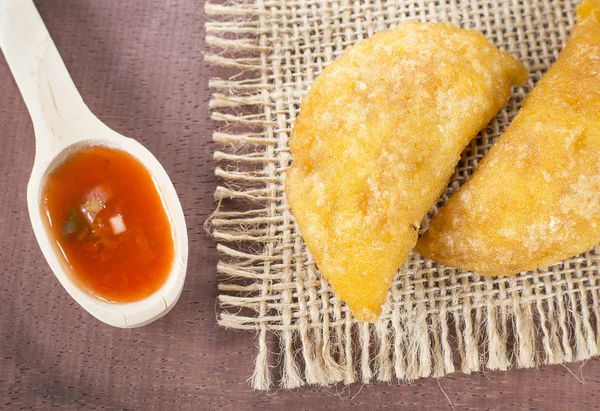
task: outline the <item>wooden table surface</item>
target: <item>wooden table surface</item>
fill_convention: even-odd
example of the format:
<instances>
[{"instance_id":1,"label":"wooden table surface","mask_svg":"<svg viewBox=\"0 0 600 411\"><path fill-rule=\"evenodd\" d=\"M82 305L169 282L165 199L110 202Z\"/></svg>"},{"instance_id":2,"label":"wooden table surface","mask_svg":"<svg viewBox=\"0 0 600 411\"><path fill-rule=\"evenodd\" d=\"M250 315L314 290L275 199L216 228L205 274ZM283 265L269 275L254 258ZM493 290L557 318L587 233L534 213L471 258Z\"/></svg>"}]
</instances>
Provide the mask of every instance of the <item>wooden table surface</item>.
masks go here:
<instances>
[{"instance_id":1,"label":"wooden table surface","mask_svg":"<svg viewBox=\"0 0 600 411\"><path fill-rule=\"evenodd\" d=\"M408 383L342 386L326 388L310 387L292 391L252 392L247 381L252 372L256 351L253 333L224 330L216 324L215 311L217 255L213 241L203 231L202 224L213 208L212 194L216 184L213 172L211 129L216 125L209 121L207 80L220 71L203 63L204 37L203 0L38 0L37 5L82 96L95 114L116 131L139 140L155 154L172 178L181 199L189 230L189 264L186 284L177 306L165 318L140 329L115 329L94 319L71 299L51 273L35 241L27 213L25 190L34 155L34 138L30 119L4 59L0 59L0 307L0 409L21 407L75 409L86 407L142 409L156 408L233 409L451 409L450 401L456 410L589 410L600 408L600 361L595 359L582 364L543 366L538 369L450 375L438 381L431 378Z\"/></svg>"}]
</instances>

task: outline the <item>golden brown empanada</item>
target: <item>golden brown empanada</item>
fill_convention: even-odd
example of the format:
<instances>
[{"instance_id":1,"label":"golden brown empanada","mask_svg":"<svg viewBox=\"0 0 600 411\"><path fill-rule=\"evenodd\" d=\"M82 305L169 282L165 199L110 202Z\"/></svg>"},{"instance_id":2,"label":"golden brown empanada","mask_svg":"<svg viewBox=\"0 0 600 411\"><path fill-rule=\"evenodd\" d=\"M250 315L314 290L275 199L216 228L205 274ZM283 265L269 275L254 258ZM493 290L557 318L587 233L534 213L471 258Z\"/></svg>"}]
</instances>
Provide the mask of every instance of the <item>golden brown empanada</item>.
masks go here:
<instances>
[{"instance_id":1,"label":"golden brown empanada","mask_svg":"<svg viewBox=\"0 0 600 411\"><path fill-rule=\"evenodd\" d=\"M286 176L287 198L306 243L320 270L329 281L338 297L346 303L359 320L376 321L395 273L403 264L416 242L420 222L447 184L465 146L496 114L509 98L511 87L523 83L527 77L526 69L509 54L501 52L480 33L461 29L451 24L409 22L356 44L321 73L304 99L291 136L290 147L294 161Z\"/></svg>"},{"instance_id":2,"label":"golden brown empanada","mask_svg":"<svg viewBox=\"0 0 600 411\"><path fill-rule=\"evenodd\" d=\"M432 220L429 230L418 243L417 248L423 255L450 266L492 275L507 275L547 266L587 250L600 242L600 0L586 0L578 7L579 21L558 59L529 95L514 121L485 157L472 177L448 202Z\"/></svg>"}]
</instances>

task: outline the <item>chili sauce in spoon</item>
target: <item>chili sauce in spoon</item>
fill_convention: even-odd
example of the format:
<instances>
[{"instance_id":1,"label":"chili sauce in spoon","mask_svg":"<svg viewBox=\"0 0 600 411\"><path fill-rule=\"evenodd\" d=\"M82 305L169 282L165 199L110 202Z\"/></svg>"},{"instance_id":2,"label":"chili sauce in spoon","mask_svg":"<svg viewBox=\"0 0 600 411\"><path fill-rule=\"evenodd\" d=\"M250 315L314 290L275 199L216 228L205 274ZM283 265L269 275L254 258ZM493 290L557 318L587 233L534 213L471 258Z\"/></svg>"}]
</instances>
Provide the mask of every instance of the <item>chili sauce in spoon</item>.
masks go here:
<instances>
[{"instance_id":1,"label":"chili sauce in spoon","mask_svg":"<svg viewBox=\"0 0 600 411\"><path fill-rule=\"evenodd\" d=\"M129 302L143 299L158 290L166 280L173 264L175 251L172 228L156 185L151 175L139 161L131 155L121 150L99 146L92 146L78 151L70 156L48 175L42 193L42 208L56 245L64 257L65 262L82 287L101 299L116 302Z\"/></svg>"}]
</instances>

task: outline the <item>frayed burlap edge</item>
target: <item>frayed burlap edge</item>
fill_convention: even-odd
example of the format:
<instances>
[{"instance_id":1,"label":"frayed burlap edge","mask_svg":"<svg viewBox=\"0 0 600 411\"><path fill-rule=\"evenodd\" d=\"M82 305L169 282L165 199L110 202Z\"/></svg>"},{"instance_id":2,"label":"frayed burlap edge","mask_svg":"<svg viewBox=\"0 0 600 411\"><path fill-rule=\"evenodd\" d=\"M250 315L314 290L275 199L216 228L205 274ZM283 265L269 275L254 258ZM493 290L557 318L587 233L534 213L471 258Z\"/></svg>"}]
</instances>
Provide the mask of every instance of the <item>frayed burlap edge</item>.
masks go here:
<instances>
[{"instance_id":1,"label":"frayed burlap edge","mask_svg":"<svg viewBox=\"0 0 600 411\"><path fill-rule=\"evenodd\" d=\"M373 1L372 14L346 1L308 1L274 2L237 0L221 5L206 3L206 42L214 51L205 56L208 62L233 70L230 79L212 78L211 118L220 124L212 139L221 147L213 154L218 163L215 173L221 182L214 193L218 206L207 223L223 259L217 265L219 277L219 324L228 328L257 331L258 349L251 386L264 391L273 385L273 366L277 366L282 388L295 388L307 384L328 385L338 383L409 380L430 376L439 377L458 369L466 374L486 368L496 370L584 360L598 353L600 345L598 291L599 287L598 263L600 248L535 273L524 273L511 278L486 277L442 267L413 253L397 276L380 320L374 325L358 322L334 295L326 281L321 278L297 230L283 194L283 178L290 161L286 140L300 99L322 62L331 61L348 43L343 41L336 47L325 47L301 36L308 30L283 34L284 41L274 42L272 37L281 36L282 19L295 19L299 28L310 26L311 9L324 9L338 17L340 31L357 30L355 41L391 24L379 10L398 16L395 2ZM541 57L528 54L534 82L543 73L557 52L573 22L574 1L554 6L548 1L525 2L522 27L529 31L527 14L546 9L558 11L548 17L557 28L547 31L555 46ZM425 2L407 2L415 5L399 18L422 18L425 14L460 25L468 10L450 2L447 9ZM291 54L305 55L313 50L325 55L296 87L282 87L283 82L294 83ZM482 15L506 12L506 4L518 4L506 1L497 3L496 9L487 6ZM467 178L477 160L467 158L463 168L467 171L456 180ZM471 151L491 144L484 132ZM512 106L499 115L507 123L518 107ZM499 46L530 53L521 42ZM496 120L488 134L499 135L502 131ZM275 350L267 341L270 332L279 344ZM334 44L333 29L321 40ZM356 13L370 24L358 24L353 18ZM460 183L453 182L440 205ZM331 16L321 12L320 21L327 25ZM486 31L491 23L474 20ZM291 70L281 70L281 65L292 66ZM521 28L508 27L519 35Z\"/></svg>"}]
</instances>

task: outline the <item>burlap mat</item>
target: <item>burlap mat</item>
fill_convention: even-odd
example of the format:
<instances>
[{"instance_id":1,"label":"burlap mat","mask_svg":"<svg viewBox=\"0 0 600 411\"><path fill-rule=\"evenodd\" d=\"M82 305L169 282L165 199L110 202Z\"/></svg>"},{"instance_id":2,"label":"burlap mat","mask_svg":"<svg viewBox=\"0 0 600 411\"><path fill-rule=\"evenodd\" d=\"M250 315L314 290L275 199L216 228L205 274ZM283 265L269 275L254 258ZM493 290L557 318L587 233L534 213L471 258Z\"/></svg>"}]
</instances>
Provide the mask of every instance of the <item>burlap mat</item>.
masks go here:
<instances>
[{"instance_id":1,"label":"burlap mat","mask_svg":"<svg viewBox=\"0 0 600 411\"><path fill-rule=\"evenodd\" d=\"M440 266L414 253L397 275L380 321L374 325L355 321L318 272L297 229L284 195L284 177L291 160L288 148L288 135L299 109L300 100L320 71L348 46L405 20L449 21L460 26L479 30L501 49L507 50L530 68L530 80L526 88L516 90L511 100L496 118L465 151L456 172L438 207L467 179L495 139L502 133L517 111L526 94L556 58L575 22L575 1L530 0L439 0L435 1L389 0L352 1L346 0L238 0L219 5L207 3L206 41L213 49L206 59L215 64L231 67L231 79L213 79L212 118L220 122L213 136L218 148L216 173L221 183L214 194L219 206L209 222L223 259L219 264L219 324L230 328L256 331L258 350L251 386L256 389L267 389L274 383L290 389L307 384L322 384L400 380L442 375L458 370L468 373L485 367L496 370L582 360L598 353L600 333L595 332L600 313L598 301L600 248L535 273L524 273L511 278L485 277Z\"/></svg>"}]
</instances>

